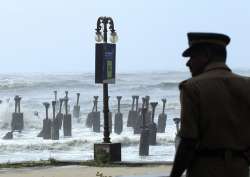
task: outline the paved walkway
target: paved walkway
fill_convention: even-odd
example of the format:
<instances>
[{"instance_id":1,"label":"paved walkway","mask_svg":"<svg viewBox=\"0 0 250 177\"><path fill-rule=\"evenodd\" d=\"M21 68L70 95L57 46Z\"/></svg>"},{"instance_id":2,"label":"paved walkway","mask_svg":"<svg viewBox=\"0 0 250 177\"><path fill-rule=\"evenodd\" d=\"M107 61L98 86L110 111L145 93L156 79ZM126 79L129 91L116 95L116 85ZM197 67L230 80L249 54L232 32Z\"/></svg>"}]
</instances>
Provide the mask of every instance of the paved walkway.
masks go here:
<instances>
[{"instance_id":1,"label":"paved walkway","mask_svg":"<svg viewBox=\"0 0 250 177\"><path fill-rule=\"evenodd\" d=\"M141 175L125 176L115 176L118 177L169 177L169 174L165 173L157 173L153 174Z\"/></svg>"},{"instance_id":2,"label":"paved walkway","mask_svg":"<svg viewBox=\"0 0 250 177\"><path fill-rule=\"evenodd\" d=\"M138 167L94 167L86 166L72 165L72 166L50 167L40 167L12 169L0 169L0 177L105 177L103 176L110 177L168 177L165 175L168 175L171 169L171 165L154 165L150 166L150 165Z\"/></svg>"}]
</instances>

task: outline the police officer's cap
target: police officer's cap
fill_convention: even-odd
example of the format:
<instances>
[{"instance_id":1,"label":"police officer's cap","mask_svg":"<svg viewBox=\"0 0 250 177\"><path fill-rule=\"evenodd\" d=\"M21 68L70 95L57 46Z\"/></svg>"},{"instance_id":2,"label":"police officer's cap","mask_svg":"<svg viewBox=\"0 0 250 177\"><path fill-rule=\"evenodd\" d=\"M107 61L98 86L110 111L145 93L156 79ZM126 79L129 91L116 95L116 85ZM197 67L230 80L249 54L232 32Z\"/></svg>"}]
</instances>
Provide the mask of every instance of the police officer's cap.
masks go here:
<instances>
[{"instance_id":1,"label":"police officer's cap","mask_svg":"<svg viewBox=\"0 0 250 177\"><path fill-rule=\"evenodd\" d=\"M183 57L187 57L191 56L191 54L195 49L197 46L201 46L203 44L219 45L225 47L229 44L230 40L230 39L227 35L223 34L215 33L205 33L195 32L191 32L187 34L189 44L189 48L188 48L184 51L182 55Z\"/></svg>"}]
</instances>

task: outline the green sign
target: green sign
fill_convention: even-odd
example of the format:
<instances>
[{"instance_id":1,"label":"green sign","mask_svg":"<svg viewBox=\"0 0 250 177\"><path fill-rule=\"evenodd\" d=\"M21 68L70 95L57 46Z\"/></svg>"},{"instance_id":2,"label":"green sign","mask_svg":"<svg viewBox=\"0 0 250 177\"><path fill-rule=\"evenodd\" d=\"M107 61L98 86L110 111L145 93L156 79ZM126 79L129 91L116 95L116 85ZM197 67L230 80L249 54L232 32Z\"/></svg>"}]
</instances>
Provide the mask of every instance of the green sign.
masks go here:
<instances>
[{"instance_id":1,"label":"green sign","mask_svg":"<svg viewBox=\"0 0 250 177\"><path fill-rule=\"evenodd\" d=\"M107 79L112 79L112 60L107 60Z\"/></svg>"}]
</instances>

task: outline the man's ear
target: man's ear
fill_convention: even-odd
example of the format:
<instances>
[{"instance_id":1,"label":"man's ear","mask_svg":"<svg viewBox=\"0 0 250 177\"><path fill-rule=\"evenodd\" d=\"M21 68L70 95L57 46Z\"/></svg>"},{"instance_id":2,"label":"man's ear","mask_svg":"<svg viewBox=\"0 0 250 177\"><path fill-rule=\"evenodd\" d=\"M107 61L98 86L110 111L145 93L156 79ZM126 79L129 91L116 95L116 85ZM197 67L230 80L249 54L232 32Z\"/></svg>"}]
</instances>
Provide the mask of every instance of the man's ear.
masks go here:
<instances>
[{"instance_id":1,"label":"man's ear","mask_svg":"<svg viewBox=\"0 0 250 177\"><path fill-rule=\"evenodd\" d=\"M199 52L200 58L200 64L205 65L207 65L209 62L211 57L212 57L210 52L209 49L205 48L204 48Z\"/></svg>"},{"instance_id":2,"label":"man's ear","mask_svg":"<svg viewBox=\"0 0 250 177\"><path fill-rule=\"evenodd\" d=\"M205 58L204 56L205 61L204 62L208 64L211 60L212 61L213 58L211 50L209 47L205 47L204 50L204 54Z\"/></svg>"}]
</instances>

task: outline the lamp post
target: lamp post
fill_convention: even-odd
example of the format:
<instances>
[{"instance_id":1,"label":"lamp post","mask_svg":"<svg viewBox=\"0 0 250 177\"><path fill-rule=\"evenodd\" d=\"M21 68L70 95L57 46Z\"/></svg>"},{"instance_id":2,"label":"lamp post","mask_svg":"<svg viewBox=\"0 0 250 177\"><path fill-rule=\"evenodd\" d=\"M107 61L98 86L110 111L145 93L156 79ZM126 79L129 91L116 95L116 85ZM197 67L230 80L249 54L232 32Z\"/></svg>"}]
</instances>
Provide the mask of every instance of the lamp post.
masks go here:
<instances>
[{"instance_id":1,"label":"lamp post","mask_svg":"<svg viewBox=\"0 0 250 177\"><path fill-rule=\"evenodd\" d=\"M121 143L111 143L110 139L109 120L109 107L108 84L112 84L115 83L115 59L116 47L115 43L118 41L118 37L115 31L113 21L111 17L99 17L97 21L96 35L95 39L96 39L96 54L95 77L95 83L103 84L103 102L104 124L104 131L103 136L104 134L103 142L100 144L94 144L94 159L97 161L102 161L103 163L113 161L121 161ZM108 28L111 32L110 37L110 43L107 42L107 38Z\"/></svg>"},{"instance_id":2,"label":"lamp post","mask_svg":"<svg viewBox=\"0 0 250 177\"><path fill-rule=\"evenodd\" d=\"M107 38L108 26L109 24L109 30L111 31L110 38L110 42L112 43L116 43L118 39L118 37L115 31L113 21L111 17L99 17L97 21L96 35L95 40L96 38L96 42L101 43L99 42L107 43ZM108 84L107 82L103 82L103 103L104 121L104 134L103 143L111 143L110 139L109 122L109 117L108 93ZM103 35L101 31L101 30L103 29ZM100 25L103 24L103 26ZM109 74L108 72L107 74Z\"/></svg>"}]
</instances>

